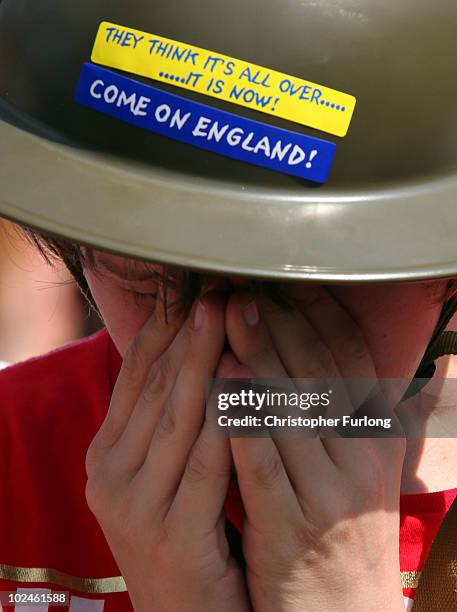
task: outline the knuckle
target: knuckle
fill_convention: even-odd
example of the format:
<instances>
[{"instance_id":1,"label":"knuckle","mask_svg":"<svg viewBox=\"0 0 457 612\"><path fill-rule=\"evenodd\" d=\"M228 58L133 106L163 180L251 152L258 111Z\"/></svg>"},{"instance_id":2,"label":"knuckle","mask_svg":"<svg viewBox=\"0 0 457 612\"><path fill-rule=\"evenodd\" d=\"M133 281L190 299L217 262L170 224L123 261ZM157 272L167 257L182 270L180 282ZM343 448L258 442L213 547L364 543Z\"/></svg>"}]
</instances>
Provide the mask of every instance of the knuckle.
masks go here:
<instances>
[{"instance_id":1,"label":"knuckle","mask_svg":"<svg viewBox=\"0 0 457 612\"><path fill-rule=\"evenodd\" d=\"M155 434L158 438L163 440L169 438L176 432L177 426L177 417L173 405L169 399L164 404L160 413L156 429Z\"/></svg>"},{"instance_id":2,"label":"knuckle","mask_svg":"<svg viewBox=\"0 0 457 612\"><path fill-rule=\"evenodd\" d=\"M321 377L323 373L332 373L335 369L335 364L333 356L330 351L319 338L316 336L306 342L306 377L311 378L317 378Z\"/></svg>"},{"instance_id":3,"label":"knuckle","mask_svg":"<svg viewBox=\"0 0 457 612\"><path fill-rule=\"evenodd\" d=\"M213 460L213 457L210 453L209 445L208 441L204 442L200 440L194 446L189 456L185 472L185 478L191 482L195 483L207 478L214 480L227 480L231 474L231 465L230 461Z\"/></svg>"},{"instance_id":4,"label":"knuckle","mask_svg":"<svg viewBox=\"0 0 457 612\"><path fill-rule=\"evenodd\" d=\"M86 463L88 463L88 475L85 487L85 498L89 508L99 521L105 524L111 524L115 523L116 514L121 507L131 506L132 497L130 483L131 478L129 474L124 472L122 468L117 462L113 454L105 454L101 457L97 456L92 462L89 450L86 458Z\"/></svg>"},{"instance_id":5,"label":"knuckle","mask_svg":"<svg viewBox=\"0 0 457 612\"><path fill-rule=\"evenodd\" d=\"M347 326L346 325L345 332L340 339L339 344L339 349L352 360L356 362L366 361L368 354L368 350L363 336L356 324Z\"/></svg>"},{"instance_id":6,"label":"knuckle","mask_svg":"<svg viewBox=\"0 0 457 612\"><path fill-rule=\"evenodd\" d=\"M104 456L105 452L114 445L118 438L120 432L118 424L109 412L97 433L93 439L88 449L86 457L86 467L87 469L88 463L93 464L97 462L97 460Z\"/></svg>"},{"instance_id":7,"label":"knuckle","mask_svg":"<svg viewBox=\"0 0 457 612\"><path fill-rule=\"evenodd\" d=\"M251 477L257 486L266 489L271 489L275 488L283 473L283 465L280 456L276 453L268 453L251 468Z\"/></svg>"},{"instance_id":8,"label":"knuckle","mask_svg":"<svg viewBox=\"0 0 457 612\"><path fill-rule=\"evenodd\" d=\"M90 445L87 451L85 461L85 465L86 475L90 478L93 474L96 468L99 458L99 452L97 446L95 438Z\"/></svg>"},{"instance_id":9,"label":"knuckle","mask_svg":"<svg viewBox=\"0 0 457 612\"><path fill-rule=\"evenodd\" d=\"M103 515L107 506L109 506L108 501L108 497L109 497L104 476L102 477L100 469L97 471L92 473L90 477L88 478L85 489L85 495L87 504L92 513L98 518Z\"/></svg>"},{"instance_id":10,"label":"knuckle","mask_svg":"<svg viewBox=\"0 0 457 612\"><path fill-rule=\"evenodd\" d=\"M326 538L324 538L324 544L328 546L338 542L345 550L352 551L357 544L358 529L355 528L353 522L350 518L343 519L345 520L336 521L330 528ZM357 548L353 551L356 552Z\"/></svg>"},{"instance_id":11,"label":"knuckle","mask_svg":"<svg viewBox=\"0 0 457 612\"><path fill-rule=\"evenodd\" d=\"M207 463L203 455L199 452L192 452L189 457L188 462L186 466L185 475L186 480L191 483L197 483L203 480L208 477L209 471Z\"/></svg>"},{"instance_id":12,"label":"knuckle","mask_svg":"<svg viewBox=\"0 0 457 612\"><path fill-rule=\"evenodd\" d=\"M147 382L143 389L140 402L142 406L146 408L150 406L155 406L157 402L162 400L162 399L165 394L167 383L164 377L161 373L157 373L153 380Z\"/></svg>"},{"instance_id":13,"label":"knuckle","mask_svg":"<svg viewBox=\"0 0 457 612\"><path fill-rule=\"evenodd\" d=\"M308 516L307 519L296 526L293 532L293 536L296 547L300 551L306 550L307 552L321 550L324 544L324 541L322 537L322 529ZM313 557L309 556L310 563L312 563Z\"/></svg>"},{"instance_id":14,"label":"knuckle","mask_svg":"<svg viewBox=\"0 0 457 612\"><path fill-rule=\"evenodd\" d=\"M166 393L169 387L170 381L171 368L167 357L163 356L158 363L154 365L149 374L143 391L143 397L146 403L153 403L162 398Z\"/></svg>"},{"instance_id":15,"label":"knuckle","mask_svg":"<svg viewBox=\"0 0 457 612\"><path fill-rule=\"evenodd\" d=\"M357 329L352 336L350 343L350 353L355 361L365 361L368 355L368 351L366 346L365 341L360 332Z\"/></svg>"},{"instance_id":16,"label":"knuckle","mask_svg":"<svg viewBox=\"0 0 457 612\"><path fill-rule=\"evenodd\" d=\"M86 501L89 508L103 528L125 543L132 542L141 542L144 538L144 521L140 515L135 511L135 499L133 499L128 486L118 490L106 484L104 476L100 474L87 480L85 491Z\"/></svg>"},{"instance_id":17,"label":"knuckle","mask_svg":"<svg viewBox=\"0 0 457 612\"><path fill-rule=\"evenodd\" d=\"M111 432L109 430L111 426L105 421L93 439L88 448L86 453L85 462L86 475L90 477L97 472L99 466L103 461L106 455L109 446L108 442Z\"/></svg>"},{"instance_id":18,"label":"knuckle","mask_svg":"<svg viewBox=\"0 0 457 612\"><path fill-rule=\"evenodd\" d=\"M122 367L124 375L123 378L127 384L133 387L136 387L142 383L144 378L144 373L147 367L144 351L142 349L140 336L136 336L131 343L124 358Z\"/></svg>"}]
</instances>

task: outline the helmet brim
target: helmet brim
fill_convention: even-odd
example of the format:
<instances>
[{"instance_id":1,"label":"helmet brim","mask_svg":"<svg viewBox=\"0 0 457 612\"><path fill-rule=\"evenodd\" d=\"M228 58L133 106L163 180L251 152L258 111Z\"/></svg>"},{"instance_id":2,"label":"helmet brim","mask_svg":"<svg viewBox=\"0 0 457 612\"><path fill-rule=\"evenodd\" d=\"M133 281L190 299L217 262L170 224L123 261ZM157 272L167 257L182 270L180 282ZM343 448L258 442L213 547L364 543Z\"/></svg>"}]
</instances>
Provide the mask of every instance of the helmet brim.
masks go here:
<instances>
[{"instance_id":1,"label":"helmet brim","mask_svg":"<svg viewBox=\"0 0 457 612\"><path fill-rule=\"evenodd\" d=\"M329 283L408 281L457 276L457 177L450 174L420 183L414 182L379 188L375 185L359 191L338 192L329 187L314 189L303 188L303 194L298 196L216 180L194 178L141 163L75 148L30 133L21 129L0 106L0 215L45 232L100 249L133 257L210 272L279 280L301 280Z\"/></svg>"}]
</instances>

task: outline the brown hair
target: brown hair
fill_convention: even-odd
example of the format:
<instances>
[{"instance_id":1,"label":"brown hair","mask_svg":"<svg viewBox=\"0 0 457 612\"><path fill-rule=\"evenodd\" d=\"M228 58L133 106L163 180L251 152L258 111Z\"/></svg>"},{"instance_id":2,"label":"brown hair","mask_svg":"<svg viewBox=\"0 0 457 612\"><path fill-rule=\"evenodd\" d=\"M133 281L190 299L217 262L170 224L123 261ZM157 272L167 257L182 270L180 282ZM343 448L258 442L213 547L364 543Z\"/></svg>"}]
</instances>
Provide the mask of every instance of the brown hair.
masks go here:
<instances>
[{"instance_id":1,"label":"brown hair","mask_svg":"<svg viewBox=\"0 0 457 612\"><path fill-rule=\"evenodd\" d=\"M25 226L24 231L27 239L37 248L48 264L61 260L71 273L83 295L92 308L98 313L98 308L92 296L83 272L83 267L94 267L93 249L88 248L82 249L80 244L68 240L47 235ZM176 307L185 312L190 310L194 301L200 294L204 285L210 282L213 276L200 272L164 265L161 272L154 272L162 286L166 313L168 307ZM289 299L283 294L283 283L251 280L249 284L249 289L256 294L264 294L278 304L286 308L290 307ZM177 302L173 304L167 304L168 288L171 284L177 288Z\"/></svg>"}]
</instances>

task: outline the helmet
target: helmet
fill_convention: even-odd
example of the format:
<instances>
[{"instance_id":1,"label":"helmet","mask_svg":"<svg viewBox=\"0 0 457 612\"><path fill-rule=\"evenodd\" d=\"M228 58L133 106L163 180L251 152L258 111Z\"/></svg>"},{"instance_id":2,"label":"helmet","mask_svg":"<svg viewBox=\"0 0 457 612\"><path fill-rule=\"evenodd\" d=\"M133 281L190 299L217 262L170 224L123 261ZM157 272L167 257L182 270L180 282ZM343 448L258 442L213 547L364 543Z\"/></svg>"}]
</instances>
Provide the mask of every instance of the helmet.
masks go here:
<instances>
[{"instance_id":1,"label":"helmet","mask_svg":"<svg viewBox=\"0 0 457 612\"><path fill-rule=\"evenodd\" d=\"M457 52L457 5L454 0L388 0L371 4L357 0L229 0L170 0L166 3L149 0L93 0L79 3L66 0L0 0L0 214L32 227L85 244L134 257L205 270L267 278L341 282L426 279L457 275L457 81L454 77ZM207 119L184 138L186 109ZM146 107L155 99L155 129L147 124ZM194 140L211 129L214 137L201 148ZM238 121L238 134L222 124ZM181 105L181 114L169 114L174 103Z\"/></svg>"}]
</instances>

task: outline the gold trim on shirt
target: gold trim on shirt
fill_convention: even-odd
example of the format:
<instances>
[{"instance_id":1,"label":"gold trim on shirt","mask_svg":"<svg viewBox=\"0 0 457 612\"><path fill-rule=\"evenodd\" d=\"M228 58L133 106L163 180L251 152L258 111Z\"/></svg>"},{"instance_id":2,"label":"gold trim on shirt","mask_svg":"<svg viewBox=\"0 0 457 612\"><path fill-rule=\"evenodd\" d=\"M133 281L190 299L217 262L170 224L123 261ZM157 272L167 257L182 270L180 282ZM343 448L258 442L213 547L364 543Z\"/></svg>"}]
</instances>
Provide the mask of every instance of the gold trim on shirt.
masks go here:
<instances>
[{"instance_id":1,"label":"gold trim on shirt","mask_svg":"<svg viewBox=\"0 0 457 612\"><path fill-rule=\"evenodd\" d=\"M127 590L125 582L122 576L102 578L82 578L69 575L60 571L46 568L32 568L16 567L4 564L0 564L0 579L23 583L50 583L73 590L86 593L99 594L126 592ZM403 571L401 574L401 584L403 589L413 589L417 588L420 576L420 572L414 571Z\"/></svg>"},{"instance_id":2,"label":"gold trim on shirt","mask_svg":"<svg viewBox=\"0 0 457 612\"><path fill-rule=\"evenodd\" d=\"M127 592L126 584L122 576L99 578L82 578L70 575L57 570L45 568L32 568L16 567L4 564L0 564L0 579L23 583L49 583L84 593L101 594Z\"/></svg>"},{"instance_id":3,"label":"gold trim on shirt","mask_svg":"<svg viewBox=\"0 0 457 612\"><path fill-rule=\"evenodd\" d=\"M420 572L416 571L402 571L401 574L401 584L403 589L415 589L417 588L420 576Z\"/></svg>"}]
</instances>

